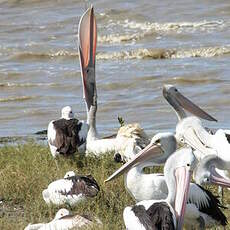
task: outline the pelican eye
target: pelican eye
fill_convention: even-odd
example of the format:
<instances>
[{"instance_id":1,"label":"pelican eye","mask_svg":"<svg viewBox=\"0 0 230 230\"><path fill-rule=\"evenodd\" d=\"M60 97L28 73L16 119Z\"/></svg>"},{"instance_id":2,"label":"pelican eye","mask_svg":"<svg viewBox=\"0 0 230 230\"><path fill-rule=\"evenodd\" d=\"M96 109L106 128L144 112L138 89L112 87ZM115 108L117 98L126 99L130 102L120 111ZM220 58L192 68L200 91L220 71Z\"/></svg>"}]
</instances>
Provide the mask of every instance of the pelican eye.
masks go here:
<instances>
[{"instance_id":1,"label":"pelican eye","mask_svg":"<svg viewBox=\"0 0 230 230\"><path fill-rule=\"evenodd\" d=\"M160 144L160 139L158 139L154 142L157 144Z\"/></svg>"},{"instance_id":2,"label":"pelican eye","mask_svg":"<svg viewBox=\"0 0 230 230\"><path fill-rule=\"evenodd\" d=\"M184 138L181 137L180 140L180 142L184 143Z\"/></svg>"},{"instance_id":3,"label":"pelican eye","mask_svg":"<svg viewBox=\"0 0 230 230\"><path fill-rule=\"evenodd\" d=\"M179 91L175 88L174 91L177 92Z\"/></svg>"},{"instance_id":4,"label":"pelican eye","mask_svg":"<svg viewBox=\"0 0 230 230\"><path fill-rule=\"evenodd\" d=\"M191 164L187 164L188 168L190 165Z\"/></svg>"}]
</instances>

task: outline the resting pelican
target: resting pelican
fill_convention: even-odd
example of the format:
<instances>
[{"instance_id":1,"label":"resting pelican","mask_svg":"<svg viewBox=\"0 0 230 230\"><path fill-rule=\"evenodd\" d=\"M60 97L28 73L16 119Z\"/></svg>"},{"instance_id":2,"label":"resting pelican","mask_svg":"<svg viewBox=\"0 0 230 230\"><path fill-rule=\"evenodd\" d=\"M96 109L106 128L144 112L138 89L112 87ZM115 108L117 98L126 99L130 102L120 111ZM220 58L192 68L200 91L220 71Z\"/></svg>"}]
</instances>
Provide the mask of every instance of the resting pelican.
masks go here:
<instances>
[{"instance_id":1,"label":"resting pelican","mask_svg":"<svg viewBox=\"0 0 230 230\"><path fill-rule=\"evenodd\" d=\"M69 106L65 106L67 107L62 108L61 114L61 118L57 120L53 120L49 123L48 128L47 134L48 138L48 143L50 148L51 154L55 157L60 154L63 155L69 155L75 153L76 151L80 152L84 152L86 139L88 130L88 125L83 121L79 121L78 119L74 118L74 114L71 107Z\"/></svg>"},{"instance_id":2,"label":"resting pelican","mask_svg":"<svg viewBox=\"0 0 230 230\"><path fill-rule=\"evenodd\" d=\"M154 156L146 161L135 165L125 174L125 182L126 188L136 201L155 199L165 199L168 194L168 190L166 182L164 175L160 174L147 174L143 173L143 169L148 166L159 165L164 164L168 157L176 151L177 144L176 139L173 133L158 133L153 137L150 145L146 149L142 150L142 154L155 153L157 150L163 153L160 155ZM197 227L202 226L206 228L212 227L215 225L226 225L226 218L220 209L220 202L212 193L198 185L190 182L190 188L189 190L188 199L185 216L185 222L186 226L191 227ZM131 154L127 157L131 161L135 156L132 152L133 156Z\"/></svg>"},{"instance_id":3,"label":"resting pelican","mask_svg":"<svg viewBox=\"0 0 230 230\"><path fill-rule=\"evenodd\" d=\"M95 227L95 225L102 225L101 221L95 218L95 220L87 215L72 215L68 209L62 208L56 213L55 217L52 221L48 223L30 224L23 230L59 230L78 229L82 228L86 229L89 229Z\"/></svg>"},{"instance_id":4,"label":"resting pelican","mask_svg":"<svg viewBox=\"0 0 230 230\"><path fill-rule=\"evenodd\" d=\"M70 171L65 174L64 179L60 179L53 182L49 184L47 189L43 190L42 194L44 199L47 204L52 204L50 203L57 205L70 204L68 205L73 206L75 205L79 202L86 199L86 198L95 197L99 191L100 190L99 186L94 178L90 175L86 176L82 176L76 175L74 171Z\"/></svg>"},{"instance_id":5,"label":"resting pelican","mask_svg":"<svg viewBox=\"0 0 230 230\"><path fill-rule=\"evenodd\" d=\"M97 132L96 125L97 99L97 94L95 74L96 50L97 39L97 35L96 20L94 14L94 10L91 6L83 15L80 21L79 26L79 49L81 69L82 80L83 86L83 93L86 103L87 111L87 122L89 125L89 129L86 142L86 153L92 153L98 155L106 153L111 151L120 152L125 151L126 147L132 145L134 147L141 138L144 143L149 143L149 140L147 136L141 128L139 124L130 124L123 127L117 133L116 137L108 138L100 138Z\"/></svg>"},{"instance_id":6,"label":"resting pelican","mask_svg":"<svg viewBox=\"0 0 230 230\"><path fill-rule=\"evenodd\" d=\"M164 167L164 173L166 180L168 191L168 195L166 199L162 200L146 200L139 202L134 206L125 208L123 215L125 223L127 229L161 229L165 227L169 229L182 229L183 225L183 221L185 209L187 198L190 182L190 178L189 173L194 169L196 162L195 156L193 154L191 148L184 148L176 152L169 157ZM152 159L153 155L158 156L161 161L162 156L160 155L161 151L159 143L154 145L152 143L145 148L145 149L141 151L130 161L125 164L112 175L105 181L107 182L127 171L133 166L139 163L144 162L148 159ZM178 222L176 227L176 219L175 212L177 212ZM181 188L184 192L181 193ZM138 181L138 178L135 179Z\"/></svg>"}]
</instances>

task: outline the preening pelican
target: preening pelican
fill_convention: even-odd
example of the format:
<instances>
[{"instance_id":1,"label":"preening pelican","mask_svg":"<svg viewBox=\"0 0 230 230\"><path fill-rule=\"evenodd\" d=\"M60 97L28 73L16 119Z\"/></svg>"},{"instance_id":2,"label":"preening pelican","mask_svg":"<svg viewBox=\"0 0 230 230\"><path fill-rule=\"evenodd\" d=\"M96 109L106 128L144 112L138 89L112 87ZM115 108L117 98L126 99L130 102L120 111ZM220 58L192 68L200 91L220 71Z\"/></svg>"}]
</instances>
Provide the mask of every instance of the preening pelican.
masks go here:
<instances>
[{"instance_id":1,"label":"preening pelican","mask_svg":"<svg viewBox=\"0 0 230 230\"><path fill-rule=\"evenodd\" d=\"M86 103L87 111L87 122L89 125L89 129L86 142L86 153L92 153L98 155L106 153L110 151L123 152L127 146L135 146L139 139L143 139L143 142L149 143L147 136L138 124L131 124L127 125L118 131L117 137L101 139L97 133L96 126L97 98L97 94L95 74L96 50L97 39L97 35L96 20L94 14L94 10L91 6L83 15L80 21L79 26L79 51L80 57L81 69L83 88L83 93Z\"/></svg>"},{"instance_id":2,"label":"preening pelican","mask_svg":"<svg viewBox=\"0 0 230 230\"><path fill-rule=\"evenodd\" d=\"M78 229L82 229L82 228L86 229L90 229L94 227L96 226L94 225L102 225L101 221L99 219L93 218L87 215L72 215L69 210L62 208L56 213L55 217L52 221L48 223L30 224L23 230L63 230Z\"/></svg>"},{"instance_id":3,"label":"preening pelican","mask_svg":"<svg viewBox=\"0 0 230 230\"><path fill-rule=\"evenodd\" d=\"M177 140L183 144L187 144L195 149L194 153L199 161L205 156L208 155L216 155L226 162L224 169L230 169L230 155L228 154L230 150L230 146L229 141L230 139L229 130L225 130L219 129L214 134L207 132L207 128L203 127L199 117L208 120L213 121L217 121L217 120L205 112L200 110L197 106L184 96L173 86L169 85L163 87L163 94L167 100L172 106L176 112L179 118L179 123L177 124L176 131ZM187 117L184 112L183 108L189 111L197 117ZM227 175L229 172L216 169L222 175Z\"/></svg>"},{"instance_id":4,"label":"preening pelican","mask_svg":"<svg viewBox=\"0 0 230 230\"><path fill-rule=\"evenodd\" d=\"M160 165L164 163L170 155L176 151L177 144L176 139L173 133L158 133L153 137L150 145L153 147L148 146L146 149L142 150L142 154L154 153L153 157L141 163L135 164L125 175L125 186L129 193L133 196L136 201L158 199L165 199L168 195L168 190L166 182L164 175L160 174L146 174L143 172L143 168L155 165ZM215 225L226 225L226 218L220 209L220 202L212 193L198 185L190 182L190 186L185 216L185 223L187 227L203 227L207 228L212 227ZM132 152L126 159L132 160L135 156ZM158 151L162 153L162 155L155 155L158 148Z\"/></svg>"},{"instance_id":5,"label":"preening pelican","mask_svg":"<svg viewBox=\"0 0 230 230\"><path fill-rule=\"evenodd\" d=\"M43 190L42 194L44 199L47 204L52 204L59 205L68 204L72 206L76 205L79 202L88 198L96 196L100 189L99 186L96 181L91 175L85 176L76 175L74 171L70 171L65 174L64 179L60 179L53 182L49 184L47 189Z\"/></svg>"},{"instance_id":6,"label":"preening pelican","mask_svg":"<svg viewBox=\"0 0 230 230\"><path fill-rule=\"evenodd\" d=\"M168 189L168 197L164 200L145 200L138 203L134 206L125 208L123 215L125 223L127 229L161 229L165 227L169 229L182 229L186 203L190 182L190 177L189 175L194 168L196 163L196 159L192 152L191 148L184 148L176 152L169 157L164 167L164 173ZM111 176L106 180L106 182L111 180L120 175L124 172L129 170L133 166L139 163L144 162L148 159L152 158L154 155L161 158L159 150L161 149L159 144L155 145L151 144L141 151L130 161L125 164ZM177 212L178 222L176 227L176 217L175 213Z\"/></svg>"},{"instance_id":7,"label":"preening pelican","mask_svg":"<svg viewBox=\"0 0 230 230\"><path fill-rule=\"evenodd\" d=\"M88 125L83 121L79 121L78 119L74 118L74 114L71 107L69 106L65 106L67 107L62 108L61 114L61 118L60 119L51 121L48 126L48 130L47 134L48 138L48 143L50 148L51 154L55 157L58 155L69 155L73 154L77 151L80 152L84 152L85 148L85 144L88 130Z\"/></svg>"}]
</instances>

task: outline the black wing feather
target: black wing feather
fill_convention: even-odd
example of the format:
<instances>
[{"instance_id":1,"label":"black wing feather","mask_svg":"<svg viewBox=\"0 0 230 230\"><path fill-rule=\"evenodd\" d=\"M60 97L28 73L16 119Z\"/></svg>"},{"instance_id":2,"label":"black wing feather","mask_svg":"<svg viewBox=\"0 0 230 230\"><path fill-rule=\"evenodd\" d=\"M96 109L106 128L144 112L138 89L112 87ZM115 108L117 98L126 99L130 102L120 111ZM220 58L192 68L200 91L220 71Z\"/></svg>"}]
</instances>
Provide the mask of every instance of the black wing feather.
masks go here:
<instances>
[{"instance_id":1,"label":"black wing feather","mask_svg":"<svg viewBox=\"0 0 230 230\"><path fill-rule=\"evenodd\" d=\"M65 155L69 155L74 153L77 151L77 147L83 144L84 140L80 140L78 134L81 129L82 123L77 120L79 119L72 119L68 120L64 119L60 119L55 121L54 120L53 124L56 131L56 135L55 146L57 147L57 151L61 154Z\"/></svg>"},{"instance_id":2,"label":"black wing feather","mask_svg":"<svg viewBox=\"0 0 230 230\"><path fill-rule=\"evenodd\" d=\"M138 217L140 221L146 229L147 230L175 230L175 228L172 213L167 203L163 202L158 202L160 203L155 203L146 210L145 209L143 205L135 205L132 209L132 210L137 217Z\"/></svg>"},{"instance_id":3,"label":"black wing feather","mask_svg":"<svg viewBox=\"0 0 230 230\"><path fill-rule=\"evenodd\" d=\"M82 194L85 196L89 197L93 197L97 195L97 194L100 190L100 188L98 184L94 178L90 175L86 176L81 176L75 175L77 176L70 177L66 179L72 180L73 184L73 186L69 192L65 192L61 194L65 195L69 195Z\"/></svg>"},{"instance_id":4,"label":"black wing feather","mask_svg":"<svg viewBox=\"0 0 230 230\"><path fill-rule=\"evenodd\" d=\"M201 212L205 213L210 216L215 220L221 224L222 226L226 226L228 222L226 217L224 213L221 210L221 208L225 208L225 209L227 208L221 205L219 200L217 196L214 196L211 192L197 184L196 185L208 195L209 203L208 201L208 206L206 206L202 205L199 209Z\"/></svg>"}]
</instances>

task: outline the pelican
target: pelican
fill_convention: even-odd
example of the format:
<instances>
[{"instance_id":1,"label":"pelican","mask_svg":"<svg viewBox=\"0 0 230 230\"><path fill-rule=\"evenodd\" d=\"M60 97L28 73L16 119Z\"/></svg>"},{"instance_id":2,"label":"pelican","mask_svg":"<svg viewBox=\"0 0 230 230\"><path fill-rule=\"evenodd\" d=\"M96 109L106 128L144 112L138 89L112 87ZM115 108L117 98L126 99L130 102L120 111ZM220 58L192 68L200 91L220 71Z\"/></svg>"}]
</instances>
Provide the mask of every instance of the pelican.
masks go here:
<instances>
[{"instance_id":1,"label":"pelican","mask_svg":"<svg viewBox=\"0 0 230 230\"><path fill-rule=\"evenodd\" d=\"M188 144L195 149L198 150L198 146L204 150L200 152L208 151L204 154L209 153L213 153L211 149L210 151L206 149L205 149L203 145L202 145L197 141L195 145L195 137L193 141L191 139L193 138L194 134L201 135L198 133L202 133L202 135L207 135L209 134L206 129L207 128L203 128L200 118L211 121L217 121L216 119L204 111L183 95L179 92L177 88L171 85L164 85L163 90L163 95L168 102L172 107L176 113L179 121L176 127L176 137L178 142L184 144L184 143ZM187 116L185 112L185 110L186 110L196 116ZM200 159L200 158L197 154L197 158Z\"/></svg>"},{"instance_id":2,"label":"pelican","mask_svg":"<svg viewBox=\"0 0 230 230\"><path fill-rule=\"evenodd\" d=\"M92 220L94 219L86 215L72 215L68 209L62 208L56 214L54 219L48 223L30 224L23 230L60 230L77 229L84 228L89 229L95 227L96 223L98 225L102 225L101 221L98 219Z\"/></svg>"},{"instance_id":3,"label":"pelican","mask_svg":"<svg viewBox=\"0 0 230 230\"><path fill-rule=\"evenodd\" d=\"M76 175L74 171L70 171L65 174L65 175L63 179L56 180L49 184L47 189L43 190L42 194L44 199L47 204L53 204L57 205L70 204L68 205L73 206L75 205L79 202L86 199L91 197L95 197L100 190L99 186L96 181L91 175L85 176Z\"/></svg>"},{"instance_id":4,"label":"pelican","mask_svg":"<svg viewBox=\"0 0 230 230\"><path fill-rule=\"evenodd\" d=\"M163 94L168 96L165 98L170 102L177 114L179 118L179 122L176 127L176 137L178 141L184 144L187 144L196 150L194 153L199 160L200 160L207 155L216 155L226 162L224 169L229 169L230 165L230 155L228 154L230 150L229 137L229 131L227 130L219 129L213 134L207 131L207 129L203 127L201 120L197 117L203 118L212 121L217 121L216 119L207 114L201 112L197 110L197 106L181 94L175 87L171 86L165 86L163 90ZM181 113L183 113L185 106L192 113L199 117L192 116L188 117ZM186 102L184 103L178 103L182 101L181 100Z\"/></svg>"},{"instance_id":5,"label":"pelican","mask_svg":"<svg viewBox=\"0 0 230 230\"><path fill-rule=\"evenodd\" d=\"M146 145L149 144L150 141L147 136L141 128L139 124L130 124L125 126L120 129L115 137L109 138L100 138L97 131L96 126L97 99L97 94L95 74L96 51L97 39L97 35L96 20L94 14L94 10L91 6L82 16L79 25L79 56L80 60L81 70L83 89L83 93L86 104L87 112L87 124L89 124L89 130L87 135L86 144L86 153L92 153L98 156L105 153L113 151L116 152L124 152L127 146L134 146L140 141Z\"/></svg>"},{"instance_id":6,"label":"pelican","mask_svg":"<svg viewBox=\"0 0 230 230\"><path fill-rule=\"evenodd\" d=\"M203 127L201 121L198 117L211 121L218 121L208 114L203 111L204 113L201 112L195 104L181 94L175 87L170 85L166 85L163 89L163 94L166 99L176 112L179 119L176 129L176 134L177 140L183 144L187 144L195 149L194 153L199 161L200 160L207 155L216 155L226 162L224 170L225 169L229 170L230 166L230 155L228 154L230 150L230 146L229 141L230 139L229 130L223 130L221 129L217 130L215 134L208 132L209 129ZM185 114L183 108L187 110L193 114L197 116L197 117L188 117ZM217 170L220 174L225 176L229 174L229 172L218 169Z\"/></svg>"},{"instance_id":7,"label":"pelican","mask_svg":"<svg viewBox=\"0 0 230 230\"><path fill-rule=\"evenodd\" d=\"M217 169L227 168L226 167L226 162L222 160L222 159L215 155L207 155L201 160L197 166L197 167L194 172L194 178L197 183L202 185L203 184L215 184L224 187L230 187L230 179L220 174Z\"/></svg>"},{"instance_id":8,"label":"pelican","mask_svg":"<svg viewBox=\"0 0 230 230\"><path fill-rule=\"evenodd\" d=\"M196 162L195 156L193 154L191 148L184 148L176 152L169 157L164 167L164 173L168 190L168 194L166 199L162 200L146 200L139 202L134 206L125 208L123 215L125 224L127 229L161 229L165 227L169 229L182 229L185 209L187 198L190 182L190 177L188 174L194 169ZM107 182L115 178L125 172L129 170L131 167L150 159L154 156L158 157L158 161L162 160L160 143L157 144L150 143L145 149L141 151L130 161L125 164L106 180ZM176 228L176 219L178 216L178 222ZM183 187L185 193L181 192ZM178 214L176 218L175 212ZM137 182L140 179L136 178ZM181 202L178 206L178 201Z\"/></svg>"},{"instance_id":9,"label":"pelican","mask_svg":"<svg viewBox=\"0 0 230 230\"><path fill-rule=\"evenodd\" d=\"M176 151L177 144L176 139L173 133L158 133L152 138L151 143L146 149L142 150L142 154L155 153L156 149L163 154L159 156L155 156L141 163L134 165L125 175L125 184L126 188L136 201L148 200L165 199L168 195L168 189L165 178L163 174L147 174L143 173L143 169L150 166L157 165L162 165L166 161L168 157ZM202 226L206 228L212 227L215 225L226 225L226 218L220 209L220 202L212 193L198 185L194 183L190 183L190 187L188 197L188 199L185 216L185 225L189 227L193 227ZM132 153L134 155L130 155L125 158L131 160L136 156Z\"/></svg>"},{"instance_id":10,"label":"pelican","mask_svg":"<svg viewBox=\"0 0 230 230\"><path fill-rule=\"evenodd\" d=\"M49 123L48 128L47 134L48 138L48 142L52 156L55 157L58 155L69 155L73 154L77 151L80 152L84 152L86 139L88 130L88 125L83 121L79 121L78 119L74 118L74 114L72 108L69 106L65 106L61 111L61 118L57 120L53 120Z\"/></svg>"}]
</instances>

